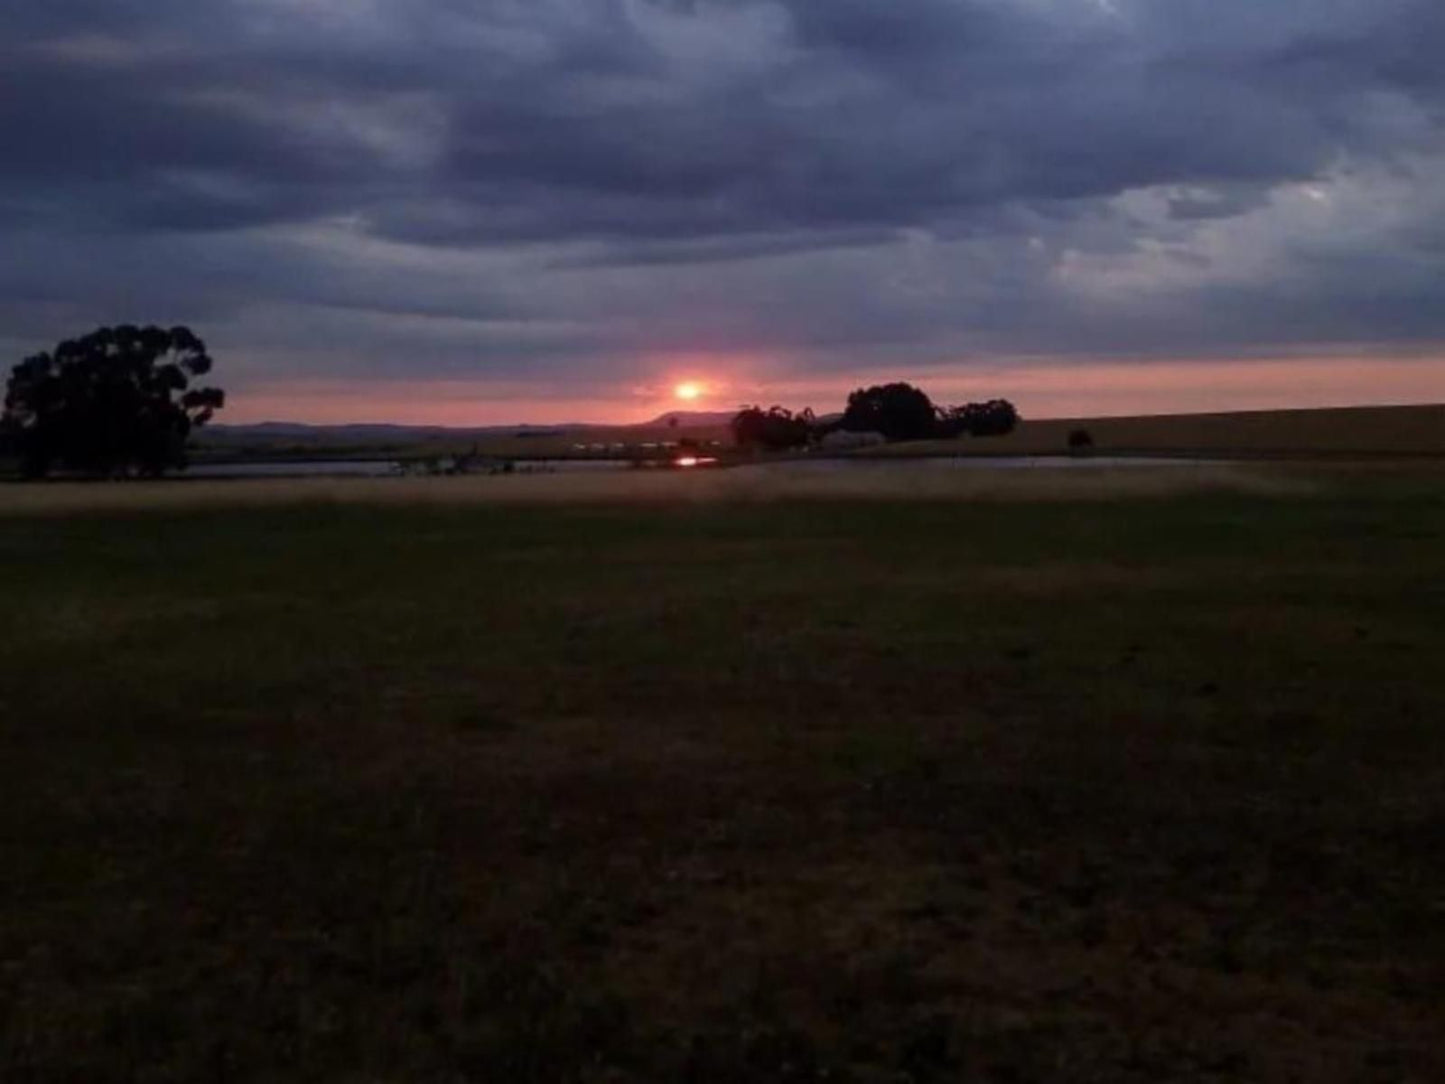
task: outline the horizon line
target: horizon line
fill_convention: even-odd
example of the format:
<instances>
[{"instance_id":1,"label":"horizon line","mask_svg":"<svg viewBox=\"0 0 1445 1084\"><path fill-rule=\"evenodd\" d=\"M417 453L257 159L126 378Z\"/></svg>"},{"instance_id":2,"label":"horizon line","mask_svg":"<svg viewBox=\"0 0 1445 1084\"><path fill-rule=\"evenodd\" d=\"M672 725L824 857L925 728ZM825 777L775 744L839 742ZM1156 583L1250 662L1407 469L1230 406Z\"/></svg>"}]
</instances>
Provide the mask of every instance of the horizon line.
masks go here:
<instances>
[{"instance_id":1,"label":"horizon line","mask_svg":"<svg viewBox=\"0 0 1445 1084\"><path fill-rule=\"evenodd\" d=\"M596 428L601 429L638 428L650 426L667 417L697 415L734 415L736 411L677 410L665 412L653 418L630 422L586 422L582 421L493 423L466 425L365 420L338 422L309 422L273 418L255 422L228 422L218 419L202 428L258 428L268 426L287 426L317 429L360 427L439 430L461 432L481 430L560 429ZM1138 412L1124 413L1021 415L1021 423L1051 421L1078 421L1135 418L1197 417L1291 413L1311 413L1350 410L1422 409L1445 407L1445 401L1414 402L1387 402L1347 403L1293 407L1246 408L1230 410L1195 410L1143 413Z\"/></svg>"}]
</instances>

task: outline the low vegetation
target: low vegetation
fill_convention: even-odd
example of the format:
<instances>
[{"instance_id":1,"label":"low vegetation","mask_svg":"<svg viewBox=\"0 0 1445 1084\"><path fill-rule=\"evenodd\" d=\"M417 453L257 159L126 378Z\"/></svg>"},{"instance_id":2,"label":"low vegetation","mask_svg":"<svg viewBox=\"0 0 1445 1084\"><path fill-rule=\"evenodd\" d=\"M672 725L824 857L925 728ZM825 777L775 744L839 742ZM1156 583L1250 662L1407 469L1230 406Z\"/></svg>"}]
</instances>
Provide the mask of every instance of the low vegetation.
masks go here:
<instances>
[{"instance_id":1,"label":"low vegetation","mask_svg":"<svg viewBox=\"0 0 1445 1084\"><path fill-rule=\"evenodd\" d=\"M414 504L315 499L143 509L145 494L238 492L208 485L45 487L42 492L137 493L130 509L0 517L8 580L0 634L0 1080L199 1080L1397 1081L1445 1079L1441 832L1445 825L1444 649L1445 509L1439 471L1313 471L1278 487L1004 502L811 496L693 501L678 489L649 502ZM429 492L543 479L437 479Z\"/></svg>"}]
</instances>

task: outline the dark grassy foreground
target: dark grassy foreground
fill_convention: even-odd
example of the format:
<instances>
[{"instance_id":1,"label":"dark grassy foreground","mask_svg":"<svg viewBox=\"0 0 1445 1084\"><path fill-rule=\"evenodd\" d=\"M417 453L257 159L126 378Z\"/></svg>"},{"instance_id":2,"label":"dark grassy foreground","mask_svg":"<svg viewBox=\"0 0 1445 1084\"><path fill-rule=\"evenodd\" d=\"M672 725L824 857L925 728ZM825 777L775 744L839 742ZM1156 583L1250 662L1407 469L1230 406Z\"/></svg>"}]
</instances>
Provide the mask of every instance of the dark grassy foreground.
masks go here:
<instances>
[{"instance_id":1,"label":"dark grassy foreground","mask_svg":"<svg viewBox=\"0 0 1445 1084\"><path fill-rule=\"evenodd\" d=\"M0 521L0 1081L543 1081L590 1080L1439 1081L1445 1074L1445 507L1437 482L1358 480L1316 498L1198 497L1098 505L838 504L425 509L336 507Z\"/></svg>"}]
</instances>

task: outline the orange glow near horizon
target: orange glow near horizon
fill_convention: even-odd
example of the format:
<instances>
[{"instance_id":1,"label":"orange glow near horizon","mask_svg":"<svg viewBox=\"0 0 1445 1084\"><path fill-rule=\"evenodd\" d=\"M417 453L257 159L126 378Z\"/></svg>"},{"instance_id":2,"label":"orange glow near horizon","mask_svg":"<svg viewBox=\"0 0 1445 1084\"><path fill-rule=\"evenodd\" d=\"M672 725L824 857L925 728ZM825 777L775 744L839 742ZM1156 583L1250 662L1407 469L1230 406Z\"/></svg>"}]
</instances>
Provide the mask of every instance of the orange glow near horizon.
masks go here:
<instances>
[{"instance_id":1,"label":"orange glow near horizon","mask_svg":"<svg viewBox=\"0 0 1445 1084\"><path fill-rule=\"evenodd\" d=\"M372 382L309 380L231 388L228 405L216 420L232 424L285 421L319 424L381 423L462 427L584 423L622 425L646 422L684 403L715 400L720 410L745 402L781 403L795 409L810 406L821 415L841 410L851 388L901 379L921 386L938 403L954 403L998 397L1011 399L1026 419L1189 413L1384 404L1445 403L1445 354L1413 356L1242 359L1141 362L1066 360L900 367L809 376L737 379L726 385L688 381L649 387L588 387L559 398L556 384L482 381ZM684 387L698 391L695 397L681 394Z\"/></svg>"},{"instance_id":2,"label":"orange glow near horizon","mask_svg":"<svg viewBox=\"0 0 1445 1084\"><path fill-rule=\"evenodd\" d=\"M696 382L688 381L676 385L673 393L675 398L681 401L690 403L696 401L704 395L704 389L702 385Z\"/></svg>"}]
</instances>

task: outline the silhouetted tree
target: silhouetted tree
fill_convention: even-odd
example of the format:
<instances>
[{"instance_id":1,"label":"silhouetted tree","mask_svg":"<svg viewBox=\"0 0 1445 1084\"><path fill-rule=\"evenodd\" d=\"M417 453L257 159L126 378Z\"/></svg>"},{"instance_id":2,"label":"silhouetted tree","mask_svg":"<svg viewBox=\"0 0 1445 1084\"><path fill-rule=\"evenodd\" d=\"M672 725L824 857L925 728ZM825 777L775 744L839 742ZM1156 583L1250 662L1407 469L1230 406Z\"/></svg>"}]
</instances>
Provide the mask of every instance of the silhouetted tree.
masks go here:
<instances>
[{"instance_id":1,"label":"silhouetted tree","mask_svg":"<svg viewBox=\"0 0 1445 1084\"><path fill-rule=\"evenodd\" d=\"M1006 399L994 399L979 403L970 403L940 411L938 422L939 435L947 437L957 437L967 434L974 436L995 436L1006 435L1015 429L1019 420L1018 410Z\"/></svg>"},{"instance_id":2,"label":"silhouetted tree","mask_svg":"<svg viewBox=\"0 0 1445 1084\"><path fill-rule=\"evenodd\" d=\"M757 406L744 405L731 421L730 426L735 442L741 447L771 451L779 451L805 447L813 438L815 418L810 408L796 414L778 405L765 410Z\"/></svg>"},{"instance_id":3,"label":"silhouetted tree","mask_svg":"<svg viewBox=\"0 0 1445 1084\"><path fill-rule=\"evenodd\" d=\"M188 329L124 326L98 330L80 339L63 341L50 353L35 354L15 366L8 381L1 424L26 477L40 477L59 467L96 475L158 475L168 468L185 466L185 443L194 428L205 424L225 402L220 388L189 388L191 378L205 375L213 365L203 342Z\"/></svg>"},{"instance_id":4,"label":"silhouetted tree","mask_svg":"<svg viewBox=\"0 0 1445 1084\"><path fill-rule=\"evenodd\" d=\"M1070 431L1067 440L1067 445L1071 452L1082 454L1092 449L1095 444L1091 435L1086 429L1078 428Z\"/></svg>"},{"instance_id":5,"label":"silhouetted tree","mask_svg":"<svg viewBox=\"0 0 1445 1084\"><path fill-rule=\"evenodd\" d=\"M925 393L910 384L899 382L857 389L850 394L840 428L855 432L878 432L891 442L924 439L937 434L937 415L933 403Z\"/></svg>"}]
</instances>

